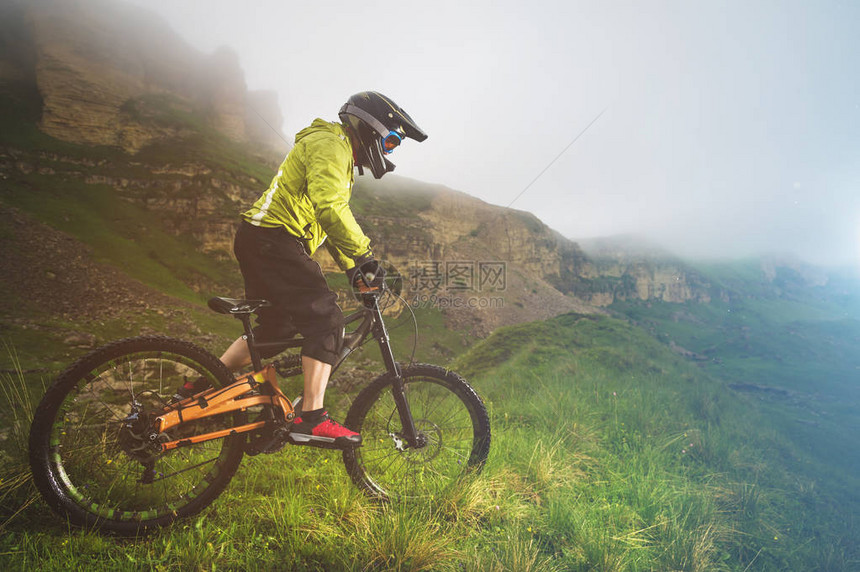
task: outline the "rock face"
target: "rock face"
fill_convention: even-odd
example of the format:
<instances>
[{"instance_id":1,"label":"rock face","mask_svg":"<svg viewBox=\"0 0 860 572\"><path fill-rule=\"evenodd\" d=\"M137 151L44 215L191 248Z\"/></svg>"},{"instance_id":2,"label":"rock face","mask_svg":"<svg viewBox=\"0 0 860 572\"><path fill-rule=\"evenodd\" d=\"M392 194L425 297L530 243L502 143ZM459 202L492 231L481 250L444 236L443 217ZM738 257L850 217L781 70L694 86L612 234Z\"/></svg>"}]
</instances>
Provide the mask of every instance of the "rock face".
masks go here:
<instances>
[{"instance_id":1,"label":"rock face","mask_svg":"<svg viewBox=\"0 0 860 572\"><path fill-rule=\"evenodd\" d=\"M7 65L0 68L32 74L43 104L40 128L48 134L61 140L90 145L118 146L133 154L152 142L180 136L182 127L158 120L159 115L172 112L196 113L208 124L235 141L250 141L284 150L284 142L261 129L258 121L249 121L252 104L255 111L265 116L272 127L279 130L281 117L276 100L269 95L248 95L237 55L225 47L207 56L198 53L177 36L162 19L144 9L109 0L39 0L25 3L15 3L4 9L5 15L18 21L16 44L18 53L7 56Z\"/></svg>"},{"instance_id":2,"label":"rock face","mask_svg":"<svg viewBox=\"0 0 860 572\"><path fill-rule=\"evenodd\" d=\"M582 242L572 249L569 245L562 249L563 262L560 274L553 282L559 290L572 294L597 306L605 306L617 301L636 300L659 300L672 303L680 303L691 301L706 303L710 301L713 289L708 281L681 261L669 254L653 248L643 247L640 240L628 236Z\"/></svg>"},{"instance_id":3,"label":"rock face","mask_svg":"<svg viewBox=\"0 0 860 572\"><path fill-rule=\"evenodd\" d=\"M441 308L450 326L459 329L469 329L476 335L483 336L500 326L547 318L570 312L592 313L601 311L577 297L565 295L549 282L560 272L564 249L576 249L575 245L555 233L531 214L492 205L460 192L390 175L383 181L359 179L356 192L359 200L372 195L373 201L356 201L357 219L371 238L374 251L387 261L393 263L404 276L407 294L415 305ZM327 253L319 257L326 269L336 269Z\"/></svg>"}]
</instances>

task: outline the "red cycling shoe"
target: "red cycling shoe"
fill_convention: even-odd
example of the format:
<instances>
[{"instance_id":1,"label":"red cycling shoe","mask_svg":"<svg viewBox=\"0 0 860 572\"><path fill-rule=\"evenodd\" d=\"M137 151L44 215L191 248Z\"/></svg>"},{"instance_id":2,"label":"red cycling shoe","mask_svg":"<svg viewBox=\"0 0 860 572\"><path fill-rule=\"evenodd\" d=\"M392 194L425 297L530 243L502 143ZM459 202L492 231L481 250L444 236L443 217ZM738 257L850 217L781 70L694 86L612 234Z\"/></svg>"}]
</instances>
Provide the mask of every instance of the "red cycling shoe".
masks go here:
<instances>
[{"instance_id":1,"label":"red cycling shoe","mask_svg":"<svg viewBox=\"0 0 860 572\"><path fill-rule=\"evenodd\" d=\"M299 416L294 421L288 437L291 443L298 445L307 445L328 448L346 448L358 446L361 442L361 435L344 427L330 418L328 412L324 412L315 422L305 421Z\"/></svg>"}]
</instances>

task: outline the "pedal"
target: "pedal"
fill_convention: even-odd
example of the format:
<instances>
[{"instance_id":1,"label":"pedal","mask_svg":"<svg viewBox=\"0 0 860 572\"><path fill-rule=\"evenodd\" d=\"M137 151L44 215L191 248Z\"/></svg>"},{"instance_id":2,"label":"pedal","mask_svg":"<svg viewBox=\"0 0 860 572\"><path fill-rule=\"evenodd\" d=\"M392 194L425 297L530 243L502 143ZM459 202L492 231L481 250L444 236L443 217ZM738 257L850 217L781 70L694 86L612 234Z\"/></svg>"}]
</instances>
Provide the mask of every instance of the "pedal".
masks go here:
<instances>
[{"instance_id":1,"label":"pedal","mask_svg":"<svg viewBox=\"0 0 860 572\"><path fill-rule=\"evenodd\" d=\"M352 442L343 440L339 442L335 439L327 440L323 441L322 439L330 439L328 438L315 437L302 434L291 434L288 435L288 442L294 445L301 446L308 446L318 448L333 450L341 450L359 447L362 442Z\"/></svg>"}]
</instances>

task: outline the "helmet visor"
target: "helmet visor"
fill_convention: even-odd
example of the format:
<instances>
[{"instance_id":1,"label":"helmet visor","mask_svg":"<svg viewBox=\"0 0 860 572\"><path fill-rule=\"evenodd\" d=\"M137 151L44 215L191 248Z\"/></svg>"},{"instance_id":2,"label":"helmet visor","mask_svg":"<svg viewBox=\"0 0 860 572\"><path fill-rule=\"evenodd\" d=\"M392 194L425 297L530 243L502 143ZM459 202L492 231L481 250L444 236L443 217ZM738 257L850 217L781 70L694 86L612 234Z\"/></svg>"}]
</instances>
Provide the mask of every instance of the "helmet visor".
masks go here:
<instances>
[{"instance_id":1,"label":"helmet visor","mask_svg":"<svg viewBox=\"0 0 860 572\"><path fill-rule=\"evenodd\" d=\"M387 136L381 137L381 141L383 153L387 155L394 151L395 148L399 146L402 141L402 137L395 131L391 131Z\"/></svg>"}]
</instances>

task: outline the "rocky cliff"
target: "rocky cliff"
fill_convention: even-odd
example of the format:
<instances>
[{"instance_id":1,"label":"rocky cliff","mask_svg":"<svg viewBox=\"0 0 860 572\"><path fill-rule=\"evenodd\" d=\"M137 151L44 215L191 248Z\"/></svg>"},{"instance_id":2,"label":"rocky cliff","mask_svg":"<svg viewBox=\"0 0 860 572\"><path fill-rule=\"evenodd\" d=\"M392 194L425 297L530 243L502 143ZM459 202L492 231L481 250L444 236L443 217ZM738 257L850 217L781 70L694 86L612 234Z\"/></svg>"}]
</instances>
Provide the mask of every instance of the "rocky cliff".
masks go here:
<instances>
[{"instance_id":1,"label":"rocky cliff","mask_svg":"<svg viewBox=\"0 0 860 572\"><path fill-rule=\"evenodd\" d=\"M641 300L659 300L672 303L681 303L689 301L708 303L715 291L711 283L697 271L673 255L648 243L637 237L622 236L611 238L580 241L585 256L565 276L559 287L601 306L618 301Z\"/></svg>"},{"instance_id":2,"label":"rocky cliff","mask_svg":"<svg viewBox=\"0 0 860 572\"><path fill-rule=\"evenodd\" d=\"M117 146L133 154L153 142L182 136L182 127L153 119L164 112L165 99L157 97L169 94L172 110L194 114L203 122L235 141L249 141L283 150L286 144L267 125L264 130L259 115L277 130L282 119L276 98L270 93L248 93L237 55L226 47L206 56L193 49L174 33L164 21L149 11L118 2L105 0L42 0L23 2L10 0L2 8L0 81L32 82L42 99L41 130L58 139L82 144Z\"/></svg>"},{"instance_id":3,"label":"rocky cliff","mask_svg":"<svg viewBox=\"0 0 860 572\"><path fill-rule=\"evenodd\" d=\"M593 313L601 310L575 296L565 295L548 281L558 274L563 261L562 244L574 249L575 245L559 236L530 214L489 204L468 195L446 188L390 175L381 181L359 177L356 187L354 203L358 220L370 235L376 253L395 265L405 277L408 295L420 305L433 305L442 309L451 323L467 327L477 334L486 334L498 326L551 317L568 312ZM325 268L334 269L333 264L324 253L320 258Z\"/></svg>"}]
</instances>

